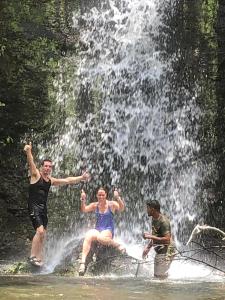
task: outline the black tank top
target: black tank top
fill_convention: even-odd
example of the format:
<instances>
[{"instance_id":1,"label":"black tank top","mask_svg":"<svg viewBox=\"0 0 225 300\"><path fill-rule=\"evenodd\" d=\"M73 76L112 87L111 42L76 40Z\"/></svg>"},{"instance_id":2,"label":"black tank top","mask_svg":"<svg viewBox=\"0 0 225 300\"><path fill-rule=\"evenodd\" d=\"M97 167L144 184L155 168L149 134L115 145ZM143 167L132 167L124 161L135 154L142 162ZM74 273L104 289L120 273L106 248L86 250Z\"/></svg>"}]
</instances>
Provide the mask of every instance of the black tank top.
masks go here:
<instances>
[{"instance_id":1,"label":"black tank top","mask_svg":"<svg viewBox=\"0 0 225 300\"><path fill-rule=\"evenodd\" d=\"M48 181L48 182L44 180L42 176L41 176L39 180L36 183L32 184L29 185L29 195L28 206L29 210L32 210L37 209L43 211L45 211L47 202L48 194L51 184L51 180Z\"/></svg>"}]
</instances>

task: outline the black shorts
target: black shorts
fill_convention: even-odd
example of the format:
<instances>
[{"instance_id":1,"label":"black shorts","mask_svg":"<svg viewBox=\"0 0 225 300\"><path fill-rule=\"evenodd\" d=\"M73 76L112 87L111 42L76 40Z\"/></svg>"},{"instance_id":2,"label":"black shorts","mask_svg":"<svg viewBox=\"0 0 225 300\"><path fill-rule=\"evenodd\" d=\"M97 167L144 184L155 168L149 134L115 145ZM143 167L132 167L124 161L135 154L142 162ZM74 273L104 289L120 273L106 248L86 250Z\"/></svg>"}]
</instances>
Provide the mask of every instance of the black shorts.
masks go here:
<instances>
[{"instance_id":1,"label":"black shorts","mask_svg":"<svg viewBox=\"0 0 225 300\"><path fill-rule=\"evenodd\" d=\"M47 213L41 213L31 212L29 213L32 224L35 230L39 227L43 225L45 229L47 228L48 220Z\"/></svg>"}]
</instances>

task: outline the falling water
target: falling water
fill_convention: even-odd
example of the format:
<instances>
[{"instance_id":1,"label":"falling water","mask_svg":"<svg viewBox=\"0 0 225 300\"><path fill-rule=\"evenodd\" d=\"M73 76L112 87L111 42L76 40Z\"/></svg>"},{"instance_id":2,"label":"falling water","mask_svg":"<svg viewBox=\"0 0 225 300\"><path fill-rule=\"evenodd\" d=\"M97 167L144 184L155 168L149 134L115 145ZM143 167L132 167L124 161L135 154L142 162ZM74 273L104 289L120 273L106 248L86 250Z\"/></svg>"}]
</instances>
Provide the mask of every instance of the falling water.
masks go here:
<instances>
[{"instance_id":1,"label":"falling water","mask_svg":"<svg viewBox=\"0 0 225 300\"><path fill-rule=\"evenodd\" d=\"M56 171L62 167L61 157L70 157L70 172L78 172L86 166L92 175L92 180L86 188L89 192L101 185L105 184L121 188L126 204L126 211L116 218L117 227L116 234L118 239L127 245L142 244L141 232L149 229L149 222L146 216L145 203L146 199L159 199L163 209L171 218L174 234L177 242L185 240L186 227L202 214L196 204L202 178L202 169L196 158L200 146L195 137L188 134L193 119L198 120L200 113L195 101L198 94L197 86L191 88L191 91L183 87L181 96L177 97L176 91L171 89L171 75L173 71L172 64L178 59L173 55L165 57L163 44L166 26L162 21L167 9L172 10L173 1L170 1L171 8L167 0L120 0L93 1L86 6L83 4L80 11L74 12L73 18L74 30L79 32L79 50L61 64L61 73L56 85L58 89L57 98L58 104L69 112L63 130L59 133L58 144L52 147L52 156L56 163ZM79 216L76 216L76 229L81 235L86 229ZM48 246L48 255L53 246L50 238ZM66 240L72 239L71 234ZM56 249L62 248L57 244Z\"/></svg>"}]
</instances>

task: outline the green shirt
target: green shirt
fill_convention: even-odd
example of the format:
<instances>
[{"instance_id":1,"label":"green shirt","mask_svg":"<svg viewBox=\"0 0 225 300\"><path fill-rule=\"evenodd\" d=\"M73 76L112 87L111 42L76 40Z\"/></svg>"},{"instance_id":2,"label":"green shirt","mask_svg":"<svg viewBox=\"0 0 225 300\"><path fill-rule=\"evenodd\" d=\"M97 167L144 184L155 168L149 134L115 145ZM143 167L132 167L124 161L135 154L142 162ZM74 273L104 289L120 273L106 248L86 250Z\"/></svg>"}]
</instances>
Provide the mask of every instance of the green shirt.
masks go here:
<instances>
[{"instance_id":1,"label":"green shirt","mask_svg":"<svg viewBox=\"0 0 225 300\"><path fill-rule=\"evenodd\" d=\"M152 234L158 237L163 237L167 235L167 234L171 234L171 230L170 223L169 219L164 215L161 214L158 219L153 219L152 222Z\"/></svg>"},{"instance_id":2,"label":"green shirt","mask_svg":"<svg viewBox=\"0 0 225 300\"><path fill-rule=\"evenodd\" d=\"M171 234L171 228L169 219L164 215L160 214L159 218L157 219L153 219L152 222L152 235L154 235L158 237L164 237L168 234L172 235ZM171 251L170 247L172 246L162 244L158 244L154 246L155 251L159 254L165 254L169 252L171 252Z\"/></svg>"}]
</instances>

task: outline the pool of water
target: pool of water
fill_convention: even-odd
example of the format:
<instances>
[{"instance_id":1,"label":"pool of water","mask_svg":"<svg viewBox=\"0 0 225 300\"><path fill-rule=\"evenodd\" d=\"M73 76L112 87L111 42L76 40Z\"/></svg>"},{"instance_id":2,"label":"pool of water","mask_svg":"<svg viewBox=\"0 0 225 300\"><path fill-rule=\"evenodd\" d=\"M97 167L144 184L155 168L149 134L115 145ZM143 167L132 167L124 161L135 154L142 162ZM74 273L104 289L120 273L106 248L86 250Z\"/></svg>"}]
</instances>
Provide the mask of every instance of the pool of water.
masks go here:
<instances>
[{"instance_id":1,"label":"pool of water","mask_svg":"<svg viewBox=\"0 0 225 300\"><path fill-rule=\"evenodd\" d=\"M208 281L188 280L183 281L175 280L170 280L160 281L153 279L143 278L99 277L94 278L64 277L44 275L34 276L0 276L0 300L29 299L90 299L103 300L103 299L112 300L126 299L153 300L225 300L225 278L218 281Z\"/></svg>"}]
</instances>

